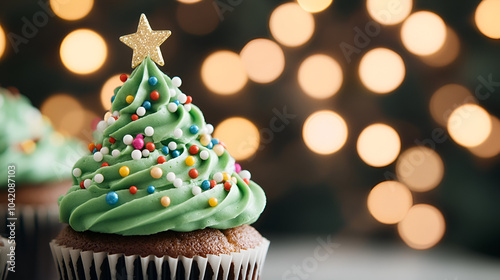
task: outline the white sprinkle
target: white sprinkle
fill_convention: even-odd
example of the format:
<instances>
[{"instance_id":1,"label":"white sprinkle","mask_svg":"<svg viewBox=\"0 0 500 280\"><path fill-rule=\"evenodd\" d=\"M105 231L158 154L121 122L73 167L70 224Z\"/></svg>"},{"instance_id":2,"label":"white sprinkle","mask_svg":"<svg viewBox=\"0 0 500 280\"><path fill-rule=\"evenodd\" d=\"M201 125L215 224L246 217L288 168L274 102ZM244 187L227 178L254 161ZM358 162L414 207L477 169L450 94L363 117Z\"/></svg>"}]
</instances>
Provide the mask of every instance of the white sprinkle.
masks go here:
<instances>
[{"instance_id":1,"label":"white sprinkle","mask_svg":"<svg viewBox=\"0 0 500 280\"><path fill-rule=\"evenodd\" d=\"M144 131L146 136L152 136L154 134L154 130L153 127L149 126L147 126Z\"/></svg>"},{"instance_id":2,"label":"white sprinkle","mask_svg":"<svg viewBox=\"0 0 500 280\"><path fill-rule=\"evenodd\" d=\"M97 162L99 162L103 160L103 154L100 152L95 152L93 155L94 160Z\"/></svg>"},{"instance_id":3,"label":"white sprinkle","mask_svg":"<svg viewBox=\"0 0 500 280\"><path fill-rule=\"evenodd\" d=\"M189 110L190 112L192 108L191 104L187 104L183 105L185 110L189 112Z\"/></svg>"},{"instance_id":4,"label":"white sprinkle","mask_svg":"<svg viewBox=\"0 0 500 280\"><path fill-rule=\"evenodd\" d=\"M202 190L199 186L194 186L192 189L192 194L195 196L201 194Z\"/></svg>"},{"instance_id":5,"label":"white sprinkle","mask_svg":"<svg viewBox=\"0 0 500 280\"><path fill-rule=\"evenodd\" d=\"M106 129L107 125L107 123L103 120L102 120L98 123L97 127L97 131L102 132Z\"/></svg>"},{"instance_id":6,"label":"white sprinkle","mask_svg":"<svg viewBox=\"0 0 500 280\"><path fill-rule=\"evenodd\" d=\"M102 183L104 180L104 176L101 174L96 174L94 177L94 181L97 183Z\"/></svg>"},{"instance_id":7,"label":"white sprinkle","mask_svg":"<svg viewBox=\"0 0 500 280\"><path fill-rule=\"evenodd\" d=\"M177 149L177 143L173 141L172 141L168 143L168 147L170 151L171 150L172 151Z\"/></svg>"},{"instance_id":8,"label":"white sprinkle","mask_svg":"<svg viewBox=\"0 0 500 280\"><path fill-rule=\"evenodd\" d=\"M205 150L203 151L201 151L200 154L200 158L203 160L207 160L209 157L209 152Z\"/></svg>"},{"instance_id":9,"label":"white sprinkle","mask_svg":"<svg viewBox=\"0 0 500 280\"><path fill-rule=\"evenodd\" d=\"M109 148L107 147L102 147L100 151L103 155L105 155L109 154Z\"/></svg>"},{"instance_id":10,"label":"white sprinkle","mask_svg":"<svg viewBox=\"0 0 500 280\"><path fill-rule=\"evenodd\" d=\"M140 150L136 149L133 151L132 151L131 155L132 159L137 160L141 159L142 157L142 152Z\"/></svg>"},{"instance_id":11,"label":"white sprinkle","mask_svg":"<svg viewBox=\"0 0 500 280\"><path fill-rule=\"evenodd\" d=\"M171 172L170 172L168 173L167 174L166 179L171 182L173 182L176 178L176 177L175 173Z\"/></svg>"},{"instance_id":12,"label":"white sprinkle","mask_svg":"<svg viewBox=\"0 0 500 280\"><path fill-rule=\"evenodd\" d=\"M134 139L131 135L128 134L124 136L123 139L123 143L127 145L131 145Z\"/></svg>"},{"instance_id":13,"label":"white sprinkle","mask_svg":"<svg viewBox=\"0 0 500 280\"><path fill-rule=\"evenodd\" d=\"M78 177L80 177L82 173L81 169L80 168L77 168L73 169L73 176Z\"/></svg>"},{"instance_id":14,"label":"white sprinkle","mask_svg":"<svg viewBox=\"0 0 500 280\"><path fill-rule=\"evenodd\" d=\"M120 151L118 149L114 149L112 152L112 156L115 157L121 156L120 155Z\"/></svg>"},{"instance_id":15,"label":"white sprinkle","mask_svg":"<svg viewBox=\"0 0 500 280\"><path fill-rule=\"evenodd\" d=\"M173 113L177 111L178 105L176 103L170 102L172 103L169 103L167 107L170 112Z\"/></svg>"},{"instance_id":16,"label":"white sprinkle","mask_svg":"<svg viewBox=\"0 0 500 280\"><path fill-rule=\"evenodd\" d=\"M176 87L180 87L182 85L182 81L180 77L176 76L172 78L172 84Z\"/></svg>"},{"instance_id":17,"label":"white sprinkle","mask_svg":"<svg viewBox=\"0 0 500 280\"><path fill-rule=\"evenodd\" d=\"M178 138L182 137L183 133L183 132L180 128L176 128L174 131L174 137Z\"/></svg>"},{"instance_id":18,"label":"white sprinkle","mask_svg":"<svg viewBox=\"0 0 500 280\"><path fill-rule=\"evenodd\" d=\"M222 182L223 178L223 174L220 172L218 172L213 175L213 179L218 183Z\"/></svg>"},{"instance_id":19,"label":"white sprinkle","mask_svg":"<svg viewBox=\"0 0 500 280\"><path fill-rule=\"evenodd\" d=\"M247 170L242 170L239 174L242 179L251 179L251 173Z\"/></svg>"},{"instance_id":20,"label":"white sprinkle","mask_svg":"<svg viewBox=\"0 0 500 280\"><path fill-rule=\"evenodd\" d=\"M145 108L141 106L142 107L138 107L136 111L136 114L139 116L144 116L146 112L146 109Z\"/></svg>"},{"instance_id":21,"label":"white sprinkle","mask_svg":"<svg viewBox=\"0 0 500 280\"><path fill-rule=\"evenodd\" d=\"M89 179L85 179L84 182L84 187L86 188L90 187L91 183L91 180Z\"/></svg>"},{"instance_id":22,"label":"white sprinkle","mask_svg":"<svg viewBox=\"0 0 500 280\"><path fill-rule=\"evenodd\" d=\"M174 187L179 188L181 187L183 182L182 179L178 178L176 178L173 182Z\"/></svg>"},{"instance_id":23,"label":"white sprinkle","mask_svg":"<svg viewBox=\"0 0 500 280\"><path fill-rule=\"evenodd\" d=\"M112 116L117 117L121 116L120 115L118 111L114 111L112 114Z\"/></svg>"},{"instance_id":24,"label":"white sprinkle","mask_svg":"<svg viewBox=\"0 0 500 280\"><path fill-rule=\"evenodd\" d=\"M174 97L177 93L175 89L169 89L169 91L170 97Z\"/></svg>"},{"instance_id":25,"label":"white sprinkle","mask_svg":"<svg viewBox=\"0 0 500 280\"><path fill-rule=\"evenodd\" d=\"M212 134L214 132L214 128L213 125L209 124L206 124L207 132L208 134Z\"/></svg>"},{"instance_id":26,"label":"white sprinkle","mask_svg":"<svg viewBox=\"0 0 500 280\"><path fill-rule=\"evenodd\" d=\"M142 156L144 157L148 157L150 153L150 151L146 149L142 150Z\"/></svg>"},{"instance_id":27,"label":"white sprinkle","mask_svg":"<svg viewBox=\"0 0 500 280\"><path fill-rule=\"evenodd\" d=\"M116 119L115 121L114 117L110 117L107 119L107 123L109 126L115 123Z\"/></svg>"},{"instance_id":28,"label":"white sprinkle","mask_svg":"<svg viewBox=\"0 0 500 280\"><path fill-rule=\"evenodd\" d=\"M184 103L187 101L187 96L185 94L181 93L182 94L179 94L177 98L179 101L179 102L183 104Z\"/></svg>"}]
</instances>

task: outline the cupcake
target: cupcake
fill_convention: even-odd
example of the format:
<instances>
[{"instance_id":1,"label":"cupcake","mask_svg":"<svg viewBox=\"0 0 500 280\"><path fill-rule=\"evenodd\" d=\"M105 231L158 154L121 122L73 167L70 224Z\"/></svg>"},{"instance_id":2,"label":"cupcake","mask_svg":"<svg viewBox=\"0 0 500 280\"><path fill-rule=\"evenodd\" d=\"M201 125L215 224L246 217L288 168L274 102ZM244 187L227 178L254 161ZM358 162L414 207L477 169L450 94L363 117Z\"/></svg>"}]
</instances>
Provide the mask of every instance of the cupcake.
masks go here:
<instances>
[{"instance_id":1,"label":"cupcake","mask_svg":"<svg viewBox=\"0 0 500 280\"><path fill-rule=\"evenodd\" d=\"M72 166L83 153L83 149L78 142L66 138L54 131L50 123L37 109L33 107L28 99L15 91L0 88L0 154L0 185L0 228L2 233L11 234L8 226L11 222L15 223L16 262L19 267L26 267L30 265L32 269L23 269L12 273L11 279L44 279L48 275L56 275L54 268L43 261L46 255L50 253L50 249L46 244L57 235L61 228L58 222L57 200L60 195L66 193L72 183L70 171Z\"/></svg>"},{"instance_id":2,"label":"cupcake","mask_svg":"<svg viewBox=\"0 0 500 280\"><path fill-rule=\"evenodd\" d=\"M160 71L155 63L162 62L151 53L147 53L129 77L122 75L123 85L115 89L110 112L104 120L100 121L94 134L96 150L80 159L73 168L73 185L66 194L59 199L60 222L69 224L50 244L61 278L102 279L259 279L269 244L250 224L256 221L265 207L266 199L263 190L250 179L250 172L242 169L230 155L221 139L212 138L213 126L205 123L204 116L191 97L179 91L181 80L177 76L172 79ZM139 38L134 53L134 58L145 50L156 50L148 46L148 39ZM152 32L143 14L136 36L146 36ZM141 32L144 26L150 29Z\"/></svg>"}]
</instances>

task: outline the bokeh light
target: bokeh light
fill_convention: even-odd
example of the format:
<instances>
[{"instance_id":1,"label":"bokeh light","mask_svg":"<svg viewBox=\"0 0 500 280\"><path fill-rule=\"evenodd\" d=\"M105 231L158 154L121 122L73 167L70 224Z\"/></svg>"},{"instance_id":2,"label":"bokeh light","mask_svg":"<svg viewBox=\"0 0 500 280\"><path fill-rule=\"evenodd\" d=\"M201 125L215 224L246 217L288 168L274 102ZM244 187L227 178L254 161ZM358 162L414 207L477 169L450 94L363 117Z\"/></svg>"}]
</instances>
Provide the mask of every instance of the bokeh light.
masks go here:
<instances>
[{"instance_id":1,"label":"bokeh light","mask_svg":"<svg viewBox=\"0 0 500 280\"><path fill-rule=\"evenodd\" d=\"M429 148L421 146L413 147L403 152L397 161L396 166L396 170L397 178L409 187L412 191L423 192L428 191L436 187L442 180L444 173L444 165L440 156L433 150Z\"/></svg>"},{"instance_id":2,"label":"bokeh light","mask_svg":"<svg viewBox=\"0 0 500 280\"><path fill-rule=\"evenodd\" d=\"M279 77L283 71L285 66L285 56L280 46L273 41L266 39L254 39L245 45L240 53L241 59L248 75L251 80L258 83L268 83L273 81Z\"/></svg>"},{"instance_id":3,"label":"bokeh light","mask_svg":"<svg viewBox=\"0 0 500 280\"><path fill-rule=\"evenodd\" d=\"M476 10L475 15L475 21L478 28L481 33L490 38L496 39L500 39L500 18L498 14L500 10L500 0L482 0L479 4Z\"/></svg>"},{"instance_id":4,"label":"bokeh light","mask_svg":"<svg viewBox=\"0 0 500 280\"><path fill-rule=\"evenodd\" d=\"M453 62L458 56L460 52L460 41L458 36L456 32L451 28L447 26L446 33L446 38L444 43L442 47L436 52L430 55L424 56L420 56L421 60L425 63L430 66L436 67L440 67L445 66Z\"/></svg>"},{"instance_id":5,"label":"bokeh light","mask_svg":"<svg viewBox=\"0 0 500 280\"><path fill-rule=\"evenodd\" d=\"M446 26L443 20L437 14L426 11L421 11L412 14L403 23L401 30L401 36L404 46L411 52L418 55L429 55L438 51L444 44L446 37Z\"/></svg>"},{"instance_id":6,"label":"bokeh light","mask_svg":"<svg viewBox=\"0 0 500 280\"><path fill-rule=\"evenodd\" d=\"M400 236L408 246L414 249L422 249L420 250L431 248L439 242L445 233L445 221L443 216L439 210L432 206L427 204L418 204L411 207L404 219L398 224L398 231Z\"/></svg>"},{"instance_id":7,"label":"bokeh light","mask_svg":"<svg viewBox=\"0 0 500 280\"><path fill-rule=\"evenodd\" d=\"M206 85L208 89L215 93L224 95L233 94L241 90L247 82L248 78L243 64L239 55L233 52L224 50L222 51L218 51L211 54L207 57L203 63L201 70L201 75L203 83Z\"/></svg>"},{"instance_id":8,"label":"bokeh light","mask_svg":"<svg viewBox=\"0 0 500 280\"><path fill-rule=\"evenodd\" d=\"M270 30L274 38L280 43L286 46L295 47L302 45L308 41L313 35L315 27L314 19L312 15L304 10L296 3L286 3L277 7L272 13L269 22Z\"/></svg>"},{"instance_id":9,"label":"bokeh light","mask_svg":"<svg viewBox=\"0 0 500 280\"><path fill-rule=\"evenodd\" d=\"M413 0L367 0L366 4L369 15L376 21L382 24L387 25L392 25L397 24L401 22L408 17L412 9L413 4Z\"/></svg>"},{"instance_id":10,"label":"bokeh light","mask_svg":"<svg viewBox=\"0 0 500 280\"><path fill-rule=\"evenodd\" d=\"M80 74L87 74L97 71L104 63L107 56L107 48L104 39L94 31L86 29L80 29L72 32L65 37L61 44L60 51L61 59L66 68L75 73Z\"/></svg>"},{"instance_id":11,"label":"bokeh light","mask_svg":"<svg viewBox=\"0 0 500 280\"><path fill-rule=\"evenodd\" d=\"M40 109L41 113L49 118L57 131L65 135L78 136L84 126L85 120L85 111L77 99L67 94L56 94L51 96L44 100Z\"/></svg>"},{"instance_id":12,"label":"bokeh light","mask_svg":"<svg viewBox=\"0 0 500 280\"><path fill-rule=\"evenodd\" d=\"M347 140L348 132L347 126L343 118L335 112L326 110L318 111L309 116L306 120L303 127L303 138L305 143L309 149L316 153L324 155L334 153L341 149Z\"/></svg>"},{"instance_id":13,"label":"bokeh light","mask_svg":"<svg viewBox=\"0 0 500 280\"><path fill-rule=\"evenodd\" d=\"M1 25L0 28L0 58L2 57L5 51L6 45L6 39L4 30L3 29Z\"/></svg>"},{"instance_id":14,"label":"bokeh light","mask_svg":"<svg viewBox=\"0 0 500 280\"><path fill-rule=\"evenodd\" d=\"M448 84L441 87L432 95L429 106L431 115L436 122L443 126L446 126L449 118L454 109L462 105L470 103L476 103L476 100L469 90L463 86L458 84Z\"/></svg>"},{"instance_id":15,"label":"bokeh light","mask_svg":"<svg viewBox=\"0 0 500 280\"><path fill-rule=\"evenodd\" d=\"M454 141L463 146L468 147L475 147L486 141L490 134L492 129L490 114L481 107L475 104L465 104L455 109L451 114L449 118L447 127L450 135Z\"/></svg>"},{"instance_id":16,"label":"bokeh light","mask_svg":"<svg viewBox=\"0 0 500 280\"><path fill-rule=\"evenodd\" d=\"M328 98L337 93L341 86L343 81L343 75L342 70L338 62L329 56L321 54L317 54L307 57L301 64L298 71L298 82L302 90L307 94L312 97L320 99Z\"/></svg>"},{"instance_id":17,"label":"bokeh light","mask_svg":"<svg viewBox=\"0 0 500 280\"><path fill-rule=\"evenodd\" d=\"M297 1L301 8L308 12L313 13L321 12L330 6L332 2L332 0L297 0Z\"/></svg>"},{"instance_id":18,"label":"bokeh light","mask_svg":"<svg viewBox=\"0 0 500 280\"><path fill-rule=\"evenodd\" d=\"M368 195L367 204L370 214L378 221L385 224L394 224L400 222L405 216L413 203L413 198L409 189L404 185L396 181L385 181L375 186Z\"/></svg>"},{"instance_id":19,"label":"bokeh light","mask_svg":"<svg viewBox=\"0 0 500 280\"><path fill-rule=\"evenodd\" d=\"M216 9L214 9L212 1L203 1L199 2L192 2L188 4L181 4L177 6L176 17L178 23L182 30L188 33L196 35L205 35L210 33L216 29L220 21L218 13Z\"/></svg>"},{"instance_id":20,"label":"bokeh light","mask_svg":"<svg viewBox=\"0 0 500 280\"><path fill-rule=\"evenodd\" d=\"M492 126L491 132L487 139L484 142L477 146L468 149L475 155L482 158L489 158L497 156L500 152L500 122L498 118L491 116Z\"/></svg>"},{"instance_id":21,"label":"bokeh light","mask_svg":"<svg viewBox=\"0 0 500 280\"><path fill-rule=\"evenodd\" d=\"M248 158L255 154L259 146L260 140L260 134L258 129L252 122L247 119L239 117L233 117L225 120L216 127L214 133L214 137L224 142L230 154L237 160L243 160Z\"/></svg>"},{"instance_id":22,"label":"bokeh light","mask_svg":"<svg viewBox=\"0 0 500 280\"><path fill-rule=\"evenodd\" d=\"M95 0L63 0L65 1L57 0L50 0L50 4L51 8L57 16L65 20L71 21L80 19L84 17L89 14L92 9Z\"/></svg>"},{"instance_id":23,"label":"bokeh light","mask_svg":"<svg viewBox=\"0 0 500 280\"><path fill-rule=\"evenodd\" d=\"M405 75L405 66L401 57L393 51L385 48L377 48L367 52L361 59L359 69L359 75L361 80L365 87L374 92L380 94L389 93L398 87L404 79Z\"/></svg>"},{"instance_id":24,"label":"bokeh light","mask_svg":"<svg viewBox=\"0 0 500 280\"><path fill-rule=\"evenodd\" d=\"M111 107L111 98L114 94L114 89L117 87L122 85L123 83L120 79L120 74L118 74L113 76L106 81L102 87L100 96L101 102L102 105L105 110L109 110Z\"/></svg>"},{"instance_id":25,"label":"bokeh light","mask_svg":"<svg viewBox=\"0 0 500 280\"><path fill-rule=\"evenodd\" d=\"M203 0L176 0L179 2L186 4L192 4L197 3Z\"/></svg>"},{"instance_id":26,"label":"bokeh light","mask_svg":"<svg viewBox=\"0 0 500 280\"><path fill-rule=\"evenodd\" d=\"M357 152L361 159L368 165L376 167L380 167L388 165L396 159L400 151L401 145L400 139L398 133L391 127L385 124L377 123L367 127L361 132L357 141Z\"/></svg>"}]
</instances>

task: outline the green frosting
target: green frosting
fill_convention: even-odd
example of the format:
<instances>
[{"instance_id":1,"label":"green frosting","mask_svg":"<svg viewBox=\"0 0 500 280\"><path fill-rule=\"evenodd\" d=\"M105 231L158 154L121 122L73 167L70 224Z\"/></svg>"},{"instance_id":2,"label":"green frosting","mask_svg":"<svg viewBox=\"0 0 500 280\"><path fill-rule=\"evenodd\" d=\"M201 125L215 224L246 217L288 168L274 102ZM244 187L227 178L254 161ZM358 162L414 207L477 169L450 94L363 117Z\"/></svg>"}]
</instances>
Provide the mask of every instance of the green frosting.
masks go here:
<instances>
[{"instance_id":1,"label":"green frosting","mask_svg":"<svg viewBox=\"0 0 500 280\"><path fill-rule=\"evenodd\" d=\"M220 143L211 148L206 142L213 127L206 124L202 112L193 104L180 104L174 113L167 108L177 100L183 101L187 98L173 83L169 77L161 72L148 56L133 72L126 82L116 90L111 112L117 117L116 121L110 120L100 122L94 134L96 144L101 144L102 148L98 153L84 156L74 165L74 184L66 195L59 197L60 221L67 223L76 231L89 231L127 235L147 235L169 230L180 231L191 231L208 227L220 229L225 229L252 223L257 220L266 205L265 193L257 184L250 180L244 181L240 175L248 179L247 171L238 174L235 170L235 161ZM144 136L144 143L154 143L154 150L148 153L145 148L138 149L145 154L138 158L132 155L139 153L133 144L124 144L124 138L127 134L136 139L137 135ZM202 190L203 181L220 177L222 172L234 178L217 182L213 188ZM133 121L131 117L138 112L145 101L149 101L151 106L144 115ZM166 154L164 149L170 142L175 142L180 156L174 157L171 149ZM122 166L128 167L130 173L124 177L119 173ZM188 149L195 144L200 150L193 156ZM160 97L154 101L149 94L153 91L158 91ZM196 169L199 175L194 178L189 175L190 169ZM149 77L156 77L159 82L155 85L150 85ZM161 202L166 195L170 200L170 205L164 206ZM148 126L155 130L151 137L145 134ZM215 206L211 206L208 201L212 198L216 198L219 203ZM189 166L185 160L190 156L194 159L194 165ZM162 170L160 178L153 178L152 172ZM192 125L196 125L200 130L194 134L190 130ZM116 202L107 200L107 196L114 196L118 198ZM134 98L130 105L126 99L131 94ZM166 161L158 164L158 158L163 156ZM154 193L147 192L151 185L155 187ZM129 188L133 186L138 190L134 193ZM208 152L208 158L200 156ZM171 181L174 173L176 181Z\"/></svg>"},{"instance_id":2,"label":"green frosting","mask_svg":"<svg viewBox=\"0 0 500 280\"><path fill-rule=\"evenodd\" d=\"M7 189L7 167L13 164L17 167L14 179L17 187L25 183L43 183L62 180L71 178L69 173L73 165L83 154L83 148L80 143L74 140L67 139L60 134L54 131L49 121L35 108L31 104L27 98L19 94L13 94L7 89L0 88L0 170L0 189Z\"/></svg>"}]
</instances>

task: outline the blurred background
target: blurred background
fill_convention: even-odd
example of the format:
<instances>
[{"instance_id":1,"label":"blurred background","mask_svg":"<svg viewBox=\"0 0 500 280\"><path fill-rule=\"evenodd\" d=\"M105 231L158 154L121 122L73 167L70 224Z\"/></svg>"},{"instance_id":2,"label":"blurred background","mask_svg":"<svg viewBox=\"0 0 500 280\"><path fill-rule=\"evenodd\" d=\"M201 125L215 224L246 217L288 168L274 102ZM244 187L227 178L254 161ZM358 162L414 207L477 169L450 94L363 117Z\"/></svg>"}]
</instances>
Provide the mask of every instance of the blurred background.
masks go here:
<instances>
[{"instance_id":1,"label":"blurred background","mask_svg":"<svg viewBox=\"0 0 500 280\"><path fill-rule=\"evenodd\" d=\"M91 142L92 128L110 107L113 89L121 83L118 75L131 72L131 49L119 41L119 36L136 32L140 13L146 13L153 30L172 30L172 35L161 47L166 65L159 68L168 75L182 77L182 91L191 97L204 113L207 121L215 126L215 137L223 139L231 153L266 191L268 206L255 226L266 236L331 236L352 240L358 244L393 244L413 250L433 250L441 248L455 248L490 258L498 264L500 253L500 122L498 118L500 111L500 1L328 0L269 1L257 0L100 1L86 0L42 0L38 1L1 1L0 10L0 86L15 87L48 117L59 132Z\"/></svg>"}]
</instances>

